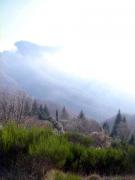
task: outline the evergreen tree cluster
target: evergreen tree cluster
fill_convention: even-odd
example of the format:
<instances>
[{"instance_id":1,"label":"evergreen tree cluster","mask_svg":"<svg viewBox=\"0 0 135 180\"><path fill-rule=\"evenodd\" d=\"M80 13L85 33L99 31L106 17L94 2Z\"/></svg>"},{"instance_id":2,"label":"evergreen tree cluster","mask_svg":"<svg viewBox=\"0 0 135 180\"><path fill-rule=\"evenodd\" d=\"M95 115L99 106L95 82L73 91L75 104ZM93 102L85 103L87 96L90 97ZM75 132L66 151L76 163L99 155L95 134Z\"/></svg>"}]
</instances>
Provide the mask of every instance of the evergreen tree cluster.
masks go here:
<instances>
[{"instance_id":1,"label":"evergreen tree cluster","mask_svg":"<svg viewBox=\"0 0 135 180\"><path fill-rule=\"evenodd\" d=\"M37 117L41 120L45 120L49 119L50 115L50 113L48 109L47 105L43 105L41 104L39 105L35 99L32 105L32 114L30 115L35 116L33 115L39 116Z\"/></svg>"},{"instance_id":2,"label":"evergreen tree cluster","mask_svg":"<svg viewBox=\"0 0 135 180\"><path fill-rule=\"evenodd\" d=\"M32 109L31 114L33 116L39 116L37 117L41 120L45 120L49 119L51 115L50 116L50 112L47 105L44 105L36 102L38 101L34 100L32 105ZM71 119L70 115L65 106L64 105L61 111L59 116L59 112L56 108L55 117L56 121L59 121L59 119L64 120L69 120ZM84 110L81 110L77 117L77 119L86 120L86 117L83 111Z\"/></svg>"},{"instance_id":3,"label":"evergreen tree cluster","mask_svg":"<svg viewBox=\"0 0 135 180\"><path fill-rule=\"evenodd\" d=\"M124 118L121 114L120 110L119 110L117 115L116 116L114 124L111 132L111 136L114 138L115 138L123 140L127 140L129 136L129 131L127 121L125 115Z\"/></svg>"},{"instance_id":4,"label":"evergreen tree cluster","mask_svg":"<svg viewBox=\"0 0 135 180\"><path fill-rule=\"evenodd\" d=\"M46 104L44 105L36 102L38 101L34 100L32 105L31 116L36 116L41 120L46 120L50 118L51 116L50 112L47 105ZM59 121L59 119L65 120L69 120L70 118L70 116L65 106L64 106L61 111L59 116L59 112L56 108L55 115L56 122L57 121Z\"/></svg>"},{"instance_id":5,"label":"evergreen tree cluster","mask_svg":"<svg viewBox=\"0 0 135 180\"><path fill-rule=\"evenodd\" d=\"M105 133L109 135L110 131L110 128L108 122L107 121L103 123L103 128L105 132Z\"/></svg>"},{"instance_id":6,"label":"evergreen tree cluster","mask_svg":"<svg viewBox=\"0 0 135 180\"><path fill-rule=\"evenodd\" d=\"M133 133L130 138L128 143L131 145L135 145L135 135Z\"/></svg>"},{"instance_id":7,"label":"evergreen tree cluster","mask_svg":"<svg viewBox=\"0 0 135 180\"><path fill-rule=\"evenodd\" d=\"M78 119L82 119L85 120L86 118L84 113L83 110L81 110L78 116Z\"/></svg>"}]
</instances>

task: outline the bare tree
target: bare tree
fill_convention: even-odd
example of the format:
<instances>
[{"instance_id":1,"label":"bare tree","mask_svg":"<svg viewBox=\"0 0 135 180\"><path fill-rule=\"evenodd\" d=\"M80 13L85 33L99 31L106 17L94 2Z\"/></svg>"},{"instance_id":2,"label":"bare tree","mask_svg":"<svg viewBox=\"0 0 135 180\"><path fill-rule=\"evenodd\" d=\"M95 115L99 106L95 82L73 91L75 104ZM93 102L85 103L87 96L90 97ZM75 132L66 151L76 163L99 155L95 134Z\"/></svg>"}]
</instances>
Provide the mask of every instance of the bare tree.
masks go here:
<instances>
[{"instance_id":1,"label":"bare tree","mask_svg":"<svg viewBox=\"0 0 135 180\"><path fill-rule=\"evenodd\" d=\"M31 98L26 95L27 94L21 91L13 92L12 93L8 91L0 91L0 119L5 121L10 120L14 120L19 121L23 119L30 113L32 105L31 106L32 102Z\"/></svg>"}]
</instances>

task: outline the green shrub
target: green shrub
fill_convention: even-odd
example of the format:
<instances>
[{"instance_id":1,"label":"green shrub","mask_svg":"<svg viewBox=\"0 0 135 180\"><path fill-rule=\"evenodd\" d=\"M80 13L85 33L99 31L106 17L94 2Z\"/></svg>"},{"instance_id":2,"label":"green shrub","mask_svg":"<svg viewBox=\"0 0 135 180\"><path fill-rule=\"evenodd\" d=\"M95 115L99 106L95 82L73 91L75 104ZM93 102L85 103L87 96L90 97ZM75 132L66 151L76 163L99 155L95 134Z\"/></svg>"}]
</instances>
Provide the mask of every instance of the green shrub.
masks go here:
<instances>
[{"instance_id":1,"label":"green shrub","mask_svg":"<svg viewBox=\"0 0 135 180\"><path fill-rule=\"evenodd\" d=\"M70 146L70 152L71 152L70 156L68 156L65 166L66 170L72 170L78 172L76 171L80 171L82 170L82 166L83 166L81 162L83 158L83 156L85 156L86 149L85 147L80 145L81 144L76 144L75 146L74 144Z\"/></svg>"},{"instance_id":2,"label":"green shrub","mask_svg":"<svg viewBox=\"0 0 135 180\"><path fill-rule=\"evenodd\" d=\"M66 133L65 137L67 138L69 142L76 144L80 144L80 145L88 147L91 146L92 142L92 139L88 136L75 132L69 132L71 133Z\"/></svg>"},{"instance_id":3,"label":"green shrub","mask_svg":"<svg viewBox=\"0 0 135 180\"><path fill-rule=\"evenodd\" d=\"M35 157L36 156L48 159L52 161L52 162L56 164L56 163L61 166L63 166L66 160L69 155L70 151L70 146L69 144L64 137L60 136L52 135L53 136L49 136L47 140L46 138L41 136L38 141L33 143L34 144L30 144L29 149L29 153L30 155Z\"/></svg>"},{"instance_id":4,"label":"green shrub","mask_svg":"<svg viewBox=\"0 0 135 180\"><path fill-rule=\"evenodd\" d=\"M6 151L17 148L21 149L22 148L27 148L28 150L28 146L32 143L37 142L38 139L40 139L40 137L48 138L51 134L52 136L52 131L50 129L40 128L33 127L29 129L26 129L25 127L18 125L15 123L9 123L5 125L5 126L1 131L1 135L0 140L1 138L1 144L2 148Z\"/></svg>"},{"instance_id":5,"label":"green shrub","mask_svg":"<svg viewBox=\"0 0 135 180\"><path fill-rule=\"evenodd\" d=\"M4 166L7 167L17 164L19 157L24 157L24 165L27 159L27 163L28 161L35 162L39 161L40 162L44 161L44 164L48 162L54 167L55 167L74 172L78 172L86 174L91 174L89 173L96 172L102 174L111 174L130 173L134 171L135 167L135 147L122 144L115 147L105 148L100 148L88 147L90 142L86 138L81 136L77 134L68 134L64 135L56 134L50 129L44 128L38 128L34 127L28 128L18 125L14 123L10 123L5 125L0 131L0 167ZM29 163L29 165L32 170L32 163ZM75 143L72 143L74 139ZM42 163L40 167L41 169Z\"/></svg>"},{"instance_id":6,"label":"green shrub","mask_svg":"<svg viewBox=\"0 0 135 180\"><path fill-rule=\"evenodd\" d=\"M7 151L11 149L11 148L15 148L18 147L23 148L28 142L28 131L24 128L16 127L18 126L14 123L10 123L12 124L8 124L2 129L1 136L1 144L4 150Z\"/></svg>"}]
</instances>

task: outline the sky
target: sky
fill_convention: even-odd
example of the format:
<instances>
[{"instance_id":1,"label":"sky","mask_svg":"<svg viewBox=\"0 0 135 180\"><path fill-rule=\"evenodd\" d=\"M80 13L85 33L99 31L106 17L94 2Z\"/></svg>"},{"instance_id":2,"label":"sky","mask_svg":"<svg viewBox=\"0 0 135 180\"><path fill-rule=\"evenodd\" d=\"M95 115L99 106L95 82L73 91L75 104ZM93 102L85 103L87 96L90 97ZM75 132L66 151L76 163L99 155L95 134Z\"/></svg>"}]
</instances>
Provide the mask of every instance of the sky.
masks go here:
<instances>
[{"instance_id":1,"label":"sky","mask_svg":"<svg viewBox=\"0 0 135 180\"><path fill-rule=\"evenodd\" d=\"M42 45L62 47L61 51L49 56L48 61L52 66L62 71L81 78L89 79L93 79L110 84L111 85L124 91L135 95L135 4L134 0L66 0L0 0L0 51L9 50L14 50L14 42L21 40L25 40Z\"/></svg>"}]
</instances>

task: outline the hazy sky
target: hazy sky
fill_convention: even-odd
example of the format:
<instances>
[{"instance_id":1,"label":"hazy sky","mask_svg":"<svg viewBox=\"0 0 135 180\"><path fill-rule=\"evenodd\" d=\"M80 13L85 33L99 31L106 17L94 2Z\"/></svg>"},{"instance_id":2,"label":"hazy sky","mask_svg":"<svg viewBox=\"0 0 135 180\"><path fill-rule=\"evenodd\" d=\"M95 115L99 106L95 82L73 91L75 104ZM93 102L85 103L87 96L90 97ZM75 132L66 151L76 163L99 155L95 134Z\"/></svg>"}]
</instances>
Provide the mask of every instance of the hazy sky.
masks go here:
<instances>
[{"instance_id":1,"label":"hazy sky","mask_svg":"<svg viewBox=\"0 0 135 180\"><path fill-rule=\"evenodd\" d=\"M26 40L43 45L58 46L63 47L63 50L52 56L48 57L51 65L63 71L85 78L91 79L91 78L112 84L114 86L122 89L127 92L135 94L135 0L0 0L0 50L12 49L15 41L22 40Z\"/></svg>"}]
</instances>

